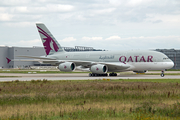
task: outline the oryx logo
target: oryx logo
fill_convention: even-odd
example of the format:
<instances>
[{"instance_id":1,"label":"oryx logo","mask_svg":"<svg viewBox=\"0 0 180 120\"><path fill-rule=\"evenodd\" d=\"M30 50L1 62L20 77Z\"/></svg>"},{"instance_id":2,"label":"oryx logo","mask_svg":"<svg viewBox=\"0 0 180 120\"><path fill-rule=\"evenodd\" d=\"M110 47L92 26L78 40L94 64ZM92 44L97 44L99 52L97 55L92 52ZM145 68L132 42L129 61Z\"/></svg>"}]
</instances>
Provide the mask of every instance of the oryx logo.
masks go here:
<instances>
[{"instance_id":1,"label":"oryx logo","mask_svg":"<svg viewBox=\"0 0 180 120\"><path fill-rule=\"evenodd\" d=\"M50 36L43 30L41 28L37 26L39 33L43 34L46 38L43 38L44 41L43 42L44 48L46 52L46 55L50 55L49 54L51 50L55 50L56 52L60 49L59 48L56 43L51 37L52 36Z\"/></svg>"},{"instance_id":2,"label":"oryx logo","mask_svg":"<svg viewBox=\"0 0 180 120\"><path fill-rule=\"evenodd\" d=\"M10 59L6 57L8 65L9 63L10 62L12 61Z\"/></svg>"},{"instance_id":3,"label":"oryx logo","mask_svg":"<svg viewBox=\"0 0 180 120\"><path fill-rule=\"evenodd\" d=\"M96 70L98 71L99 69L97 66Z\"/></svg>"},{"instance_id":4,"label":"oryx logo","mask_svg":"<svg viewBox=\"0 0 180 120\"><path fill-rule=\"evenodd\" d=\"M64 65L64 69L66 69L68 67Z\"/></svg>"}]
</instances>

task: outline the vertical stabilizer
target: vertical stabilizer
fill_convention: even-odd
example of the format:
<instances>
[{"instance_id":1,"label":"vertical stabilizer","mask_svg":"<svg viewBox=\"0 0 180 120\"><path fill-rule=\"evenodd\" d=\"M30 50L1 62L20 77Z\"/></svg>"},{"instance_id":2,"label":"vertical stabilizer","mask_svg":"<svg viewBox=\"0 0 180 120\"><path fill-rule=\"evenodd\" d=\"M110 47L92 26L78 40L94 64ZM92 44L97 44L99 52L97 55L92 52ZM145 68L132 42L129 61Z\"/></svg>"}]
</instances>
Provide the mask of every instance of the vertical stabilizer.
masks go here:
<instances>
[{"instance_id":1,"label":"vertical stabilizer","mask_svg":"<svg viewBox=\"0 0 180 120\"><path fill-rule=\"evenodd\" d=\"M63 52L63 50L59 43L57 41L50 32L47 28L43 23L36 23L37 28L39 33L44 47L46 54L46 55L50 55L56 52Z\"/></svg>"}]
</instances>

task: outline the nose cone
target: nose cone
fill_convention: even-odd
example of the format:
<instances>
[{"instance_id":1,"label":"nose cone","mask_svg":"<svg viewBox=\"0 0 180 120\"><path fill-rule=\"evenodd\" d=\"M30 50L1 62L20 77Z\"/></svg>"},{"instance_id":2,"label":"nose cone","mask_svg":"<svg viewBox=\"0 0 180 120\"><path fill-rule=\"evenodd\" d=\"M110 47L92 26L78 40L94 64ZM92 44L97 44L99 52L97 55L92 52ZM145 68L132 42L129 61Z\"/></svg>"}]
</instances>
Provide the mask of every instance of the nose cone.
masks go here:
<instances>
[{"instance_id":1,"label":"nose cone","mask_svg":"<svg viewBox=\"0 0 180 120\"><path fill-rule=\"evenodd\" d=\"M167 69L170 69L174 66L174 62L172 61L170 62L168 62L167 67Z\"/></svg>"}]
</instances>

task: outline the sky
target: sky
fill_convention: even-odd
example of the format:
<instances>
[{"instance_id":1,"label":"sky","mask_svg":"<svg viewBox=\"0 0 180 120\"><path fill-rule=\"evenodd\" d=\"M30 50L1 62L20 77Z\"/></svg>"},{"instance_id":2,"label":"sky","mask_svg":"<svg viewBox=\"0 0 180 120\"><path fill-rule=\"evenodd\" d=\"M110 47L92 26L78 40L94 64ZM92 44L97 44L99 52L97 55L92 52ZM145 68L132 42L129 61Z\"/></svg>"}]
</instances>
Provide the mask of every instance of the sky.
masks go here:
<instances>
[{"instance_id":1,"label":"sky","mask_svg":"<svg viewBox=\"0 0 180 120\"><path fill-rule=\"evenodd\" d=\"M66 47L83 46L92 47L96 49L115 50L137 50L160 49L180 49L180 0L0 0L0 46L13 46L22 47L43 46L36 28L35 23L44 23L58 41L60 45Z\"/></svg>"}]
</instances>

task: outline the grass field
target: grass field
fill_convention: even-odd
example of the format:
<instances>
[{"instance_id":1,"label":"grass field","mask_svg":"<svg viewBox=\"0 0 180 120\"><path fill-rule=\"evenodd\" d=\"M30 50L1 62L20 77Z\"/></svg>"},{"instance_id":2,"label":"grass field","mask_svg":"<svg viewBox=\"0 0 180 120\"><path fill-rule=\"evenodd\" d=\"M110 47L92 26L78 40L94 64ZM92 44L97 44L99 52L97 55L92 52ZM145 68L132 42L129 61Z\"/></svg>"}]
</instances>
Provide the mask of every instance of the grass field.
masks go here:
<instances>
[{"instance_id":1,"label":"grass field","mask_svg":"<svg viewBox=\"0 0 180 120\"><path fill-rule=\"evenodd\" d=\"M105 80L67 81L53 81L41 80L25 82L16 81L12 82L0 82L0 119L20 120L23 119L37 120L40 119L42 120L47 119L52 120L61 119L65 119L69 120L74 119L92 119L105 120L113 119L117 120L121 119L138 120L150 120L154 119L161 120L180 119L180 79L172 80L174 79L154 80L132 80L113 80L109 81Z\"/></svg>"},{"instance_id":2,"label":"grass field","mask_svg":"<svg viewBox=\"0 0 180 120\"><path fill-rule=\"evenodd\" d=\"M20 77L18 76L0 76L0 78L11 77Z\"/></svg>"}]
</instances>

